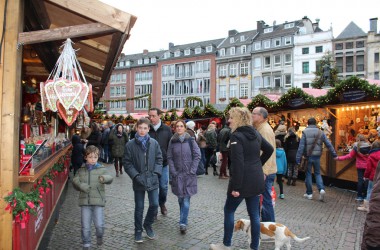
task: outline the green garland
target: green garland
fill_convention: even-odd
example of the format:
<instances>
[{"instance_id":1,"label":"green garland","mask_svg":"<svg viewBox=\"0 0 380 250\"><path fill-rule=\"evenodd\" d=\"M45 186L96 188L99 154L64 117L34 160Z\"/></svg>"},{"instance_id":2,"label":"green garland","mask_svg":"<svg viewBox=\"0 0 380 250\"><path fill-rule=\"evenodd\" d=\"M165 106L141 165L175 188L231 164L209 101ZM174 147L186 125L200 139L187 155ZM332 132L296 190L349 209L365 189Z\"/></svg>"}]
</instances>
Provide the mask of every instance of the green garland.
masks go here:
<instances>
[{"instance_id":1,"label":"green garland","mask_svg":"<svg viewBox=\"0 0 380 250\"><path fill-rule=\"evenodd\" d=\"M229 104L227 106L223 113L224 113L225 116L227 116L230 109L234 107L244 107L244 106L240 101L239 99L235 97L236 98L231 99Z\"/></svg>"},{"instance_id":2,"label":"green garland","mask_svg":"<svg viewBox=\"0 0 380 250\"><path fill-rule=\"evenodd\" d=\"M187 97L185 100L185 110L186 108L190 108L189 106L189 102L191 101L195 101L199 102L199 106L198 104L197 106L203 107L203 100L201 98L197 97Z\"/></svg>"}]
</instances>

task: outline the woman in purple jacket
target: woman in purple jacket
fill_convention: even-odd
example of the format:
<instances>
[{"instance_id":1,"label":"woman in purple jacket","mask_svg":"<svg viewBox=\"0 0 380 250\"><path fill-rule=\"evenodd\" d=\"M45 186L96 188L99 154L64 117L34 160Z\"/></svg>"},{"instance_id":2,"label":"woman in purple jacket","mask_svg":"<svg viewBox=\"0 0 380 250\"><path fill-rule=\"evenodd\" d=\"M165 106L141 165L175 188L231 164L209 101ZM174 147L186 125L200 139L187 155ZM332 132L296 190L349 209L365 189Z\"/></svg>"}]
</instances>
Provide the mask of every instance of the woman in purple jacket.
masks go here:
<instances>
[{"instance_id":1,"label":"woman in purple jacket","mask_svg":"<svg viewBox=\"0 0 380 250\"><path fill-rule=\"evenodd\" d=\"M200 150L196 142L186 131L186 123L182 120L178 120L175 124L176 133L172 137L170 141L167 153L167 157L171 179L171 186L173 194L177 195L180 209L180 219L179 224L181 233L185 234L187 229L189 209L190 207L190 198L197 193L197 178L196 173L198 164L200 160L201 156Z\"/></svg>"}]
</instances>

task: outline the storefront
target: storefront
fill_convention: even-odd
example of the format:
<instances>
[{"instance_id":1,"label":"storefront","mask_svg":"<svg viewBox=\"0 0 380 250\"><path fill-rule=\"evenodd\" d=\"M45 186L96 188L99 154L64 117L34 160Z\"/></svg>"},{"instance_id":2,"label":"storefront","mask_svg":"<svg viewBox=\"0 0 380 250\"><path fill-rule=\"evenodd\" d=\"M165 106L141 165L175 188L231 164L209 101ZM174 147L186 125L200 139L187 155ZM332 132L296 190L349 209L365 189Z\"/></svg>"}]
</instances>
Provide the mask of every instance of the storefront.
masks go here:
<instances>
[{"instance_id":1,"label":"storefront","mask_svg":"<svg viewBox=\"0 0 380 250\"><path fill-rule=\"evenodd\" d=\"M52 111L40 112L41 98L38 83L46 81L53 70L59 57L62 42L69 38L73 40L73 47L78 50L77 58L87 82L92 85L93 100L96 105L102 95L113 68L135 22L136 17L95 0L76 1L52 0L39 1L9 0L3 2L0 8L4 14L1 50L1 64L0 71L2 96L1 94L0 137L1 142L0 171L0 249L36 249L54 212L58 206L62 191L67 181L70 149L69 137L75 125L68 126L62 115ZM30 215L28 220L24 219L27 214L25 210L13 216L4 198L18 192L23 195L30 194L37 186L39 190L35 204L28 203L29 208L34 207L36 215ZM24 147L19 145L22 138L26 142Z\"/></svg>"}]
</instances>

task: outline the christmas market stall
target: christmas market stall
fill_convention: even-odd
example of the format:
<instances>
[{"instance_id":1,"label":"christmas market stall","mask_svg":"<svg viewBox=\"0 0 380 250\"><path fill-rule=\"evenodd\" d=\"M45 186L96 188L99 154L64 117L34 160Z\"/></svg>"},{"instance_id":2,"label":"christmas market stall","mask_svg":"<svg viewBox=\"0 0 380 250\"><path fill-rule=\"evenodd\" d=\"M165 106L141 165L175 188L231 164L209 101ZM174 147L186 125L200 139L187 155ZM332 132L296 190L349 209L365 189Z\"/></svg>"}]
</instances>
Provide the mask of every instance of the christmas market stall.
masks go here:
<instances>
[{"instance_id":1,"label":"christmas market stall","mask_svg":"<svg viewBox=\"0 0 380 250\"><path fill-rule=\"evenodd\" d=\"M77 129L89 122L89 116L94 110L94 106L100 99L123 47L137 18L96 0L73 1L59 0L50 1L46 0L32 1L16 0L6 1L1 4L1 9L4 14L1 47L1 65L0 70L2 95L0 104L1 110L0 120L1 124L0 137L1 142L0 187L0 249L35 249L43 247L44 236L48 233L47 226L55 222L67 181L70 162L71 136Z\"/></svg>"}]
</instances>

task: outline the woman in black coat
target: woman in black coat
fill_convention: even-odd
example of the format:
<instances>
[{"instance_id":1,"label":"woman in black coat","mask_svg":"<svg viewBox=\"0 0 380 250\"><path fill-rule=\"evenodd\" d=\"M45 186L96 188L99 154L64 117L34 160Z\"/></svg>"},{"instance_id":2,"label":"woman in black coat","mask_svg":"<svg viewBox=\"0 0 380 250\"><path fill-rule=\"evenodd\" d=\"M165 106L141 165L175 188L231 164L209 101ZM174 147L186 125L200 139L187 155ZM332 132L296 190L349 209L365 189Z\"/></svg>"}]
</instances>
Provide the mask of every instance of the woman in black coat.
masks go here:
<instances>
[{"instance_id":1,"label":"woman in black coat","mask_svg":"<svg viewBox=\"0 0 380 250\"><path fill-rule=\"evenodd\" d=\"M222 244L211 244L209 249L223 249L232 245L232 238L234 226L234 213L241 202L245 200L251 223L251 238L250 249L258 249L260 233L260 228L259 195L265 190L264 175L262 167L272 154L274 149L257 131L252 125L252 115L247 108L234 107L229 112L230 117L229 120L231 131L230 142L231 158L230 177L227 194L226 202L224 208L224 238Z\"/></svg>"},{"instance_id":2,"label":"woman in black coat","mask_svg":"<svg viewBox=\"0 0 380 250\"><path fill-rule=\"evenodd\" d=\"M294 128L290 127L286 136L285 135L284 148L286 154L288 166L288 172L287 174L288 178L287 185L291 185L295 186L298 175L298 166L296 163L296 156L299 145L299 138L296 133Z\"/></svg>"}]
</instances>

